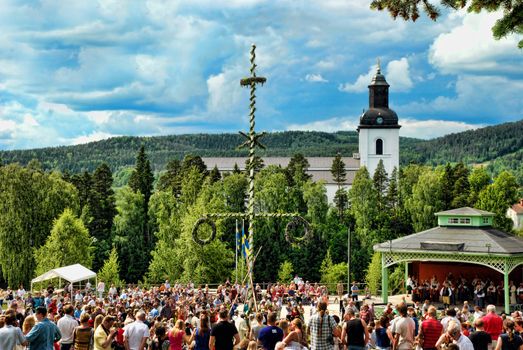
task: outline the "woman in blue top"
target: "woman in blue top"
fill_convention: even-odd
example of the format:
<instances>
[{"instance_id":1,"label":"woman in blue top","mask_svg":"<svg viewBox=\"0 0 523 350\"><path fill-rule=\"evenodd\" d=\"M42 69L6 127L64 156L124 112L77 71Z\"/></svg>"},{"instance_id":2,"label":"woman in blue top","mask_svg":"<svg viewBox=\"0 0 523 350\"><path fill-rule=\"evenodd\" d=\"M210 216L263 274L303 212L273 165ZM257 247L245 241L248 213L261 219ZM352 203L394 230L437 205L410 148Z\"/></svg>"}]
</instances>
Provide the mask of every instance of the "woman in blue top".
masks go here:
<instances>
[{"instance_id":1,"label":"woman in blue top","mask_svg":"<svg viewBox=\"0 0 523 350\"><path fill-rule=\"evenodd\" d=\"M389 324L389 318L385 316L382 316L379 321L379 326L375 328L376 340L376 347L379 349L385 350L389 350L391 346L390 336L388 332L387 331Z\"/></svg>"},{"instance_id":2,"label":"woman in blue top","mask_svg":"<svg viewBox=\"0 0 523 350\"><path fill-rule=\"evenodd\" d=\"M208 316L203 312L200 316L200 326L196 328L195 332L191 336L189 341L190 345L194 339L195 342L195 346L194 350L209 350L210 330L209 324L209 320Z\"/></svg>"}]
</instances>

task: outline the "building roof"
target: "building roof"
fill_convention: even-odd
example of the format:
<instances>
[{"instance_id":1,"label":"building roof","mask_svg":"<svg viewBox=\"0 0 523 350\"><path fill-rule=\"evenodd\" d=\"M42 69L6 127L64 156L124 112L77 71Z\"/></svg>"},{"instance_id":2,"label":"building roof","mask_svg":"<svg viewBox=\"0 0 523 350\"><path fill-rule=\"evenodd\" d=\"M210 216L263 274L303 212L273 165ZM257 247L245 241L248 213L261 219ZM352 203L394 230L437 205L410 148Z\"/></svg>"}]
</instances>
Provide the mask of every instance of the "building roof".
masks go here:
<instances>
[{"instance_id":1,"label":"building roof","mask_svg":"<svg viewBox=\"0 0 523 350\"><path fill-rule=\"evenodd\" d=\"M457 251L456 252L470 253L512 255L523 253L523 238L518 237L489 227L443 227L439 226L428 230L413 234L390 241L374 245L374 251L389 252L411 252L436 253Z\"/></svg>"},{"instance_id":2,"label":"building roof","mask_svg":"<svg viewBox=\"0 0 523 350\"><path fill-rule=\"evenodd\" d=\"M482 210L469 207L461 207L463 208L459 208L435 213L436 216L492 216L496 215L494 213Z\"/></svg>"},{"instance_id":3,"label":"building roof","mask_svg":"<svg viewBox=\"0 0 523 350\"><path fill-rule=\"evenodd\" d=\"M306 157L310 165L307 172L308 174L312 175L312 181L318 181L322 180L329 184L334 184L335 182L330 171L334 157ZM247 157L202 157L203 162L204 162L209 170L216 166L221 172L232 171L235 164L242 170L244 170ZM347 173L346 181L344 183L346 186L352 184L356 173L360 166L360 160L350 157L342 157ZM291 157L262 157L265 166L274 165L283 167L287 167Z\"/></svg>"}]
</instances>

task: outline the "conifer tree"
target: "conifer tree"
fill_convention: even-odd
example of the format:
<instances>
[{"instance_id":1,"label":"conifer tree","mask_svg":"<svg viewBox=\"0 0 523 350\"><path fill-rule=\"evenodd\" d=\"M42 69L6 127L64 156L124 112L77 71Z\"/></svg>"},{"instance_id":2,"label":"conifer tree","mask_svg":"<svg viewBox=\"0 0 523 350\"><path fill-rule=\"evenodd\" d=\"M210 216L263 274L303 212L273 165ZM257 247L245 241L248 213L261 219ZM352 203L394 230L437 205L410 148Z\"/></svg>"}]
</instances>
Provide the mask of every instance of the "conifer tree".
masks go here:
<instances>
[{"instance_id":1,"label":"conifer tree","mask_svg":"<svg viewBox=\"0 0 523 350\"><path fill-rule=\"evenodd\" d=\"M161 175L158 181L157 189L161 191L169 191L176 197L180 197L181 187L181 162L177 159L172 159L167 163L166 168L166 172Z\"/></svg>"},{"instance_id":2,"label":"conifer tree","mask_svg":"<svg viewBox=\"0 0 523 350\"><path fill-rule=\"evenodd\" d=\"M335 183L337 184L338 188L335 195L334 201L339 215L342 216L343 212L346 208L348 203L346 191L344 191L342 187L346 179L346 173L345 164L342 159L342 158L339 152L334 159L331 168L331 173Z\"/></svg>"},{"instance_id":3,"label":"conifer tree","mask_svg":"<svg viewBox=\"0 0 523 350\"><path fill-rule=\"evenodd\" d=\"M302 182L311 179L312 175L306 173L310 165L307 159L300 153L295 153L291 158L286 168L286 175L288 179L289 184L292 186L297 178L301 179Z\"/></svg>"},{"instance_id":4,"label":"conifer tree","mask_svg":"<svg viewBox=\"0 0 523 350\"><path fill-rule=\"evenodd\" d=\"M186 155L183 160L182 162L181 169L183 176L184 176L194 167L201 173L206 176L207 176L208 170L207 172L207 167L203 161L200 156Z\"/></svg>"},{"instance_id":5,"label":"conifer tree","mask_svg":"<svg viewBox=\"0 0 523 350\"><path fill-rule=\"evenodd\" d=\"M386 197L386 193L388 185L388 175L386 171L382 160L380 159L376 169L373 176L373 181L375 189L376 189L379 209L382 210L386 207L385 199Z\"/></svg>"},{"instance_id":6,"label":"conifer tree","mask_svg":"<svg viewBox=\"0 0 523 350\"><path fill-rule=\"evenodd\" d=\"M120 279L119 268L118 254L115 247L113 247L109 255L108 259L106 259L104 265L98 273L98 279L105 282L106 286L110 286L112 283L116 286L121 286L125 283Z\"/></svg>"},{"instance_id":7,"label":"conifer tree","mask_svg":"<svg viewBox=\"0 0 523 350\"><path fill-rule=\"evenodd\" d=\"M111 231L116 213L114 192L112 188L113 179L111 170L106 163L102 163L95 171L92 176L92 185L87 213L89 220L87 226L92 237L96 239L94 245L95 250L94 253L93 270L97 270L101 268L105 259L108 257L112 243Z\"/></svg>"},{"instance_id":8,"label":"conifer tree","mask_svg":"<svg viewBox=\"0 0 523 350\"><path fill-rule=\"evenodd\" d=\"M451 208L457 208L464 207L469 205L470 190L470 186L468 178L469 176L469 169L461 162L456 164L453 170L453 176L454 182L452 191L452 195L453 199L451 203Z\"/></svg>"},{"instance_id":9,"label":"conifer tree","mask_svg":"<svg viewBox=\"0 0 523 350\"><path fill-rule=\"evenodd\" d=\"M237 163L235 163L232 171L233 174L241 174L241 171Z\"/></svg>"},{"instance_id":10,"label":"conifer tree","mask_svg":"<svg viewBox=\"0 0 523 350\"><path fill-rule=\"evenodd\" d=\"M145 152L145 148L142 144L139 151L136 159L135 168L129 180L129 186L134 192L143 194L143 212L145 216L142 231L143 232L146 245L151 248L153 244L152 239L149 234L148 225L148 216L149 200L152 194L154 177L149 160Z\"/></svg>"},{"instance_id":11,"label":"conifer tree","mask_svg":"<svg viewBox=\"0 0 523 350\"><path fill-rule=\"evenodd\" d=\"M444 210L452 209L451 205L453 200L454 177L453 173L453 169L450 163L447 163L444 169L441 180L441 199L443 200Z\"/></svg>"},{"instance_id":12,"label":"conifer tree","mask_svg":"<svg viewBox=\"0 0 523 350\"><path fill-rule=\"evenodd\" d=\"M209 174L210 185L211 184L212 184L220 180L221 180L221 174L216 164L215 166L211 171Z\"/></svg>"}]
</instances>

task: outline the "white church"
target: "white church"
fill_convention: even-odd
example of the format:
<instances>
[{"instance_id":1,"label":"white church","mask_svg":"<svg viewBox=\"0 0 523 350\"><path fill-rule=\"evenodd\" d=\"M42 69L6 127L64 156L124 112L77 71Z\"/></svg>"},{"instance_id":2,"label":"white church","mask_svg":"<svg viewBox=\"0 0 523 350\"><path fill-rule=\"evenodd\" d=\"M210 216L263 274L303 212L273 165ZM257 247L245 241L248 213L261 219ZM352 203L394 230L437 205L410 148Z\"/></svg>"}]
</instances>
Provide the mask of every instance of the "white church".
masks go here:
<instances>
[{"instance_id":1,"label":"white church","mask_svg":"<svg viewBox=\"0 0 523 350\"><path fill-rule=\"evenodd\" d=\"M359 125L357 130L359 134L359 153L353 154L353 157L344 157L343 161L345 164L347 175L344 186L350 189L356 173L361 166L366 166L372 176L380 160L383 161L386 171L390 175L395 167L399 169L399 127L397 114L389 108L389 86L379 67L369 86L369 108L360 117ZM307 172L311 175L313 181L323 180L326 186L328 201L332 204L337 187L330 172L334 156L332 157L306 157L310 165ZM210 157L202 158L209 170L217 166L221 172L232 171L236 163L242 171L245 166L246 157L230 157L226 158ZM264 166L275 165L286 167L290 161L290 157L263 157Z\"/></svg>"}]
</instances>

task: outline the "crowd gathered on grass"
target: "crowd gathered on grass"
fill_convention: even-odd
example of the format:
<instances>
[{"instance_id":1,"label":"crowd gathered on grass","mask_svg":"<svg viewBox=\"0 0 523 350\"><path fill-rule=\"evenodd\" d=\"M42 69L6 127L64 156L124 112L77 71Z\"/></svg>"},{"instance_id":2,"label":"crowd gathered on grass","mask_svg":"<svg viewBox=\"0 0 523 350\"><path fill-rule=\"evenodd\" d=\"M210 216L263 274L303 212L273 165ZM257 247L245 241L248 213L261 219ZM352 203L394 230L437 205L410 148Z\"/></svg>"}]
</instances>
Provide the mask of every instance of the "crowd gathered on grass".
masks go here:
<instances>
[{"instance_id":1,"label":"crowd gathered on grass","mask_svg":"<svg viewBox=\"0 0 523 350\"><path fill-rule=\"evenodd\" d=\"M192 284L170 284L168 280L159 286L148 288L135 286L119 287L112 285L107 288L103 282L76 289L70 285L56 291L51 284L47 289L30 293L23 289L2 291L0 296L5 308L0 318L0 350L92 350L231 350L235 349L248 350L362 350L366 349L405 350L461 349L466 350L523 350L523 318L520 310L510 314L498 313L494 304L484 307L469 305L467 300L459 308L445 307L441 299L408 304L404 301L378 306L372 300L362 296L355 282L347 292L334 299L329 295L326 286L300 281L284 284L275 283L263 289L259 284L253 289L226 281L216 289Z\"/></svg>"}]
</instances>

